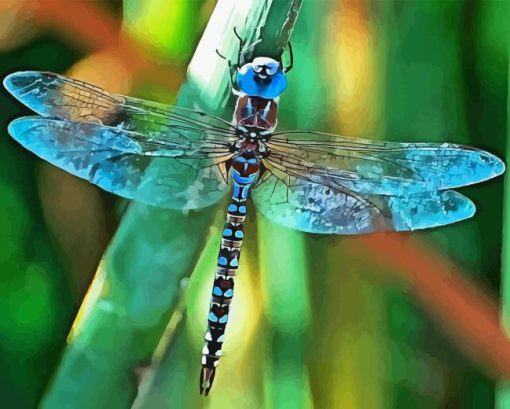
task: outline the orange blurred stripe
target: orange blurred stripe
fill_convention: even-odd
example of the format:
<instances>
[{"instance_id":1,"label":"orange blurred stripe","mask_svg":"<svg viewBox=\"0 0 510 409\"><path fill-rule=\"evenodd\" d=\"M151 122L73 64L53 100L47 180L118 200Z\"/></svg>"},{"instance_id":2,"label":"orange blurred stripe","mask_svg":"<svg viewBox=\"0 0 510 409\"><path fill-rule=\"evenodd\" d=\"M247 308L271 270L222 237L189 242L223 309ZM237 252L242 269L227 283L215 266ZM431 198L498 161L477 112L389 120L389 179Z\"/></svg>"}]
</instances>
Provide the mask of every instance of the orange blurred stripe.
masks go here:
<instances>
[{"instance_id":1,"label":"orange blurred stripe","mask_svg":"<svg viewBox=\"0 0 510 409\"><path fill-rule=\"evenodd\" d=\"M26 12L31 15L31 21L37 26L57 31L66 39L70 39L73 43L92 50L105 49L116 49L116 54L122 54L122 58L134 69L141 68L146 65L147 59L143 56L142 48L132 39L121 33L121 19L118 19L98 3L88 0L77 0L64 2L52 0L39 0L35 1L26 1L22 4Z\"/></svg>"},{"instance_id":2,"label":"orange blurred stripe","mask_svg":"<svg viewBox=\"0 0 510 409\"><path fill-rule=\"evenodd\" d=\"M154 82L158 82L161 86L171 89L175 89L185 80L184 68L175 64L166 64L158 65L151 56L146 55L143 46L121 31L121 20L117 18L98 2L87 0L59 1L51 0L25 0L22 4L26 14L31 16L32 23L40 27L55 30L74 43L95 50L101 50L101 54L105 57L109 56L123 66L127 74L140 74Z\"/></svg>"},{"instance_id":3,"label":"orange blurred stripe","mask_svg":"<svg viewBox=\"0 0 510 409\"><path fill-rule=\"evenodd\" d=\"M363 237L351 243L352 251L365 258L368 250L374 263L384 266L384 269L396 269L409 284L412 292L427 310L437 317L458 345L484 366L493 377L510 379L510 343L500 325L498 305L495 301L464 276L459 269L443 258L433 249L422 241L410 240L405 236L381 233Z\"/></svg>"},{"instance_id":4,"label":"orange blurred stripe","mask_svg":"<svg viewBox=\"0 0 510 409\"><path fill-rule=\"evenodd\" d=\"M75 41L80 41L86 46L92 48L102 48L114 46L118 44L118 35L120 31L121 23L117 18L100 6L101 3L85 0L63 1L47 0L32 1L25 2L24 7L32 13L32 18L35 23L42 26L54 28L58 30Z\"/></svg>"}]
</instances>

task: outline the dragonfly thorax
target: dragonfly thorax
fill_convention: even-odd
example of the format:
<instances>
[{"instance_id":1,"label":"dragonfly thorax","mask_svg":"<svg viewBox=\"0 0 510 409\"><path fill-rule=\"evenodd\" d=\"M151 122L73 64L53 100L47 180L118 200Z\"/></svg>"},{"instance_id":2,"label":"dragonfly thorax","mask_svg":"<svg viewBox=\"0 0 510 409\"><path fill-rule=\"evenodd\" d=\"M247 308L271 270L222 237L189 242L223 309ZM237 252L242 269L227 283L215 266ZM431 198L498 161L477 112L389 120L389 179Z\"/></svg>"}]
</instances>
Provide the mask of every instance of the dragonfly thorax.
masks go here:
<instances>
[{"instance_id":1,"label":"dragonfly thorax","mask_svg":"<svg viewBox=\"0 0 510 409\"><path fill-rule=\"evenodd\" d=\"M244 155L248 157L253 156L260 158L267 156L267 150L266 143L269 139L270 135L266 134L262 134L254 132L251 132L246 134L239 134L240 139L235 143L233 151L240 153L238 154Z\"/></svg>"},{"instance_id":2,"label":"dragonfly thorax","mask_svg":"<svg viewBox=\"0 0 510 409\"><path fill-rule=\"evenodd\" d=\"M277 100L244 95L238 97L233 118L234 124L238 127L239 131L247 136L249 136L255 133L253 136L271 133L275 129L277 122L277 111L278 105Z\"/></svg>"}]
</instances>

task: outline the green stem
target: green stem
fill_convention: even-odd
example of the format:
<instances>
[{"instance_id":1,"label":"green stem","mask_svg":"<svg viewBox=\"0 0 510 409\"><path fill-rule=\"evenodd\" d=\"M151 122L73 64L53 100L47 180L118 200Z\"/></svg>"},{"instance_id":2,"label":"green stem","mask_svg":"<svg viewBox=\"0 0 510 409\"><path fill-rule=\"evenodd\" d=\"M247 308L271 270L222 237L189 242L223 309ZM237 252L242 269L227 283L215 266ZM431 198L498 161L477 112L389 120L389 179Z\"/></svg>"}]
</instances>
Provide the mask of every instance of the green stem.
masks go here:
<instances>
[{"instance_id":1,"label":"green stem","mask_svg":"<svg viewBox=\"0 0 510 409\"><path fill-rule=\"evenodd\" d=\"M502 324L507 333L510 334L510 176L508 170L505 175L504 190L503 213L503 230L502 253L502 268L501 287L502 309L501 314ZM498 385L496 391L496 407L499 409L506 409L510 408L510 380L502 380ZM506 148L505 157L507 161L510 156L510 92L507 91L507 105ZM507 38L507 55L510 56L510 31L508 31ZM510 68L507 73L509 83L510 85ZM506 14L508 17L508 9L506 8Z\"/></svg>"},{"instance_id":2,"label":"green stem","mask_svg":"<svg viewBox=\"0 0 510 409\"><path fill-rule=\"evenodd\" d=\"M231 87L227 62L217 58L216 49L225 57L235 63L239 44L234 34L234 26L247 42L255 41L260 28L262 39L261 46L281 50L288 41L302 0L269 1L251 0L235 3L228 1L218 1L189 67L189 89L180 93L182 98L190 91L206 104L204 109L215 112L225 105L231 94ZM210 287L213 274L220 237L219 233L216 237L211 237L196 268L187 293L189 315L179 325L170 342L163 341L157 351L163 351L162 355L154 356L149 374L141 384L141 392L135 402L135 408L166 407L172 405L176 407L196 407L202 398L198 397L198 377L200 365L200 352L206 321L206 313L201 314L200 330L197 334L195 320L189 318L197 308L195 304L209 301ZM243 391L242 385L232 380L227 384L222 382L223 375L219 372L212 394L208 399L220 405L228 395L228 402L234 402L233 390L240 397L254 392L253 388ZM221 364L220 369L225 375L229 373L227 364ZM215 225L223 224L224 214L220 214ZM243 399L242 407L251 399ZM230 323L231 330L235 328L235 322ZM234 356L224 358L234 362ZM209 62L218 60L219 66ZM239 367L233 369L233 373L238 373Z\"/></svg>"}]
</instances>

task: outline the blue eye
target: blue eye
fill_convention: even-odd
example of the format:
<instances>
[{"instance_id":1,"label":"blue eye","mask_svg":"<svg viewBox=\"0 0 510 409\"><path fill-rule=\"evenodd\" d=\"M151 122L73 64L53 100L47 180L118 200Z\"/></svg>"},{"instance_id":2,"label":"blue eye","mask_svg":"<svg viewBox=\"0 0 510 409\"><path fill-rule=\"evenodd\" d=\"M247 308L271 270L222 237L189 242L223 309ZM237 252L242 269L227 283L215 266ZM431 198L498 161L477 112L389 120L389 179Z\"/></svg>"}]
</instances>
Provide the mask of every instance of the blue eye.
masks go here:
<instances>
[{"instance_id":1,"label":"blue eye","mask_svg":"<svg viewBox=\"0 0 510 409\"><path fill-rule=\"evenodd\" d=\"M250 63L248 63L238 69L236 77L236 87L242 92L250 96L257 96L262 98L271 99L275 98L282 94L287 87L287 80L279 62L273 59L265 57L257 57Z\"/></svg>"},{"instance_id":2,"label":"blue eye","mask_svg":"<svg viewBox=\"0 0 510 409\"><path fill-rule=\"evenodd\" d=\"M278 70L278 65L274 63L269 63L271 64L267 64L266 69L267 74L270 75L275 75Z\"/></svg>"}]
</instances>

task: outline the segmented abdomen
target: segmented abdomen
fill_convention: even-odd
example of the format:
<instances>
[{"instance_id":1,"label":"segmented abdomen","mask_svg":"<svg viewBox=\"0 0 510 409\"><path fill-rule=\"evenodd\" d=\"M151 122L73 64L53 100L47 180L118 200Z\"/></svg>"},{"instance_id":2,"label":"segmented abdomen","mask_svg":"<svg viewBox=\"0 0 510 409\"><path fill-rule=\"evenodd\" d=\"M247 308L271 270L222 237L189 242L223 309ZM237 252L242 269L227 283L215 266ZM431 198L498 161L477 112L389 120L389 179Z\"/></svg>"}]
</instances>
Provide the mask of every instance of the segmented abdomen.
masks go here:
<instances>
[{"instance_id":1,"label":"segmented abdomen","mask_svg":"<svg viewBox=\"0 0 510 409\"><path fill-rule=\"evenodd\" d=\"M227 218L223 231L213 288L204 347L202 351L202 368L200 376L200 393L208 394L214 379L215 369L219 362L223 343L225 338L225 331L230 309L230 305L234 292L234 279L239 265L240 251L244 235L243 226L246 217L247 209L246 203L251 184L256 180L260 164L256 158L240 156L234 159L232 167L233 186L232 199L227 212Z\"/></svg>"}]
</instances>

